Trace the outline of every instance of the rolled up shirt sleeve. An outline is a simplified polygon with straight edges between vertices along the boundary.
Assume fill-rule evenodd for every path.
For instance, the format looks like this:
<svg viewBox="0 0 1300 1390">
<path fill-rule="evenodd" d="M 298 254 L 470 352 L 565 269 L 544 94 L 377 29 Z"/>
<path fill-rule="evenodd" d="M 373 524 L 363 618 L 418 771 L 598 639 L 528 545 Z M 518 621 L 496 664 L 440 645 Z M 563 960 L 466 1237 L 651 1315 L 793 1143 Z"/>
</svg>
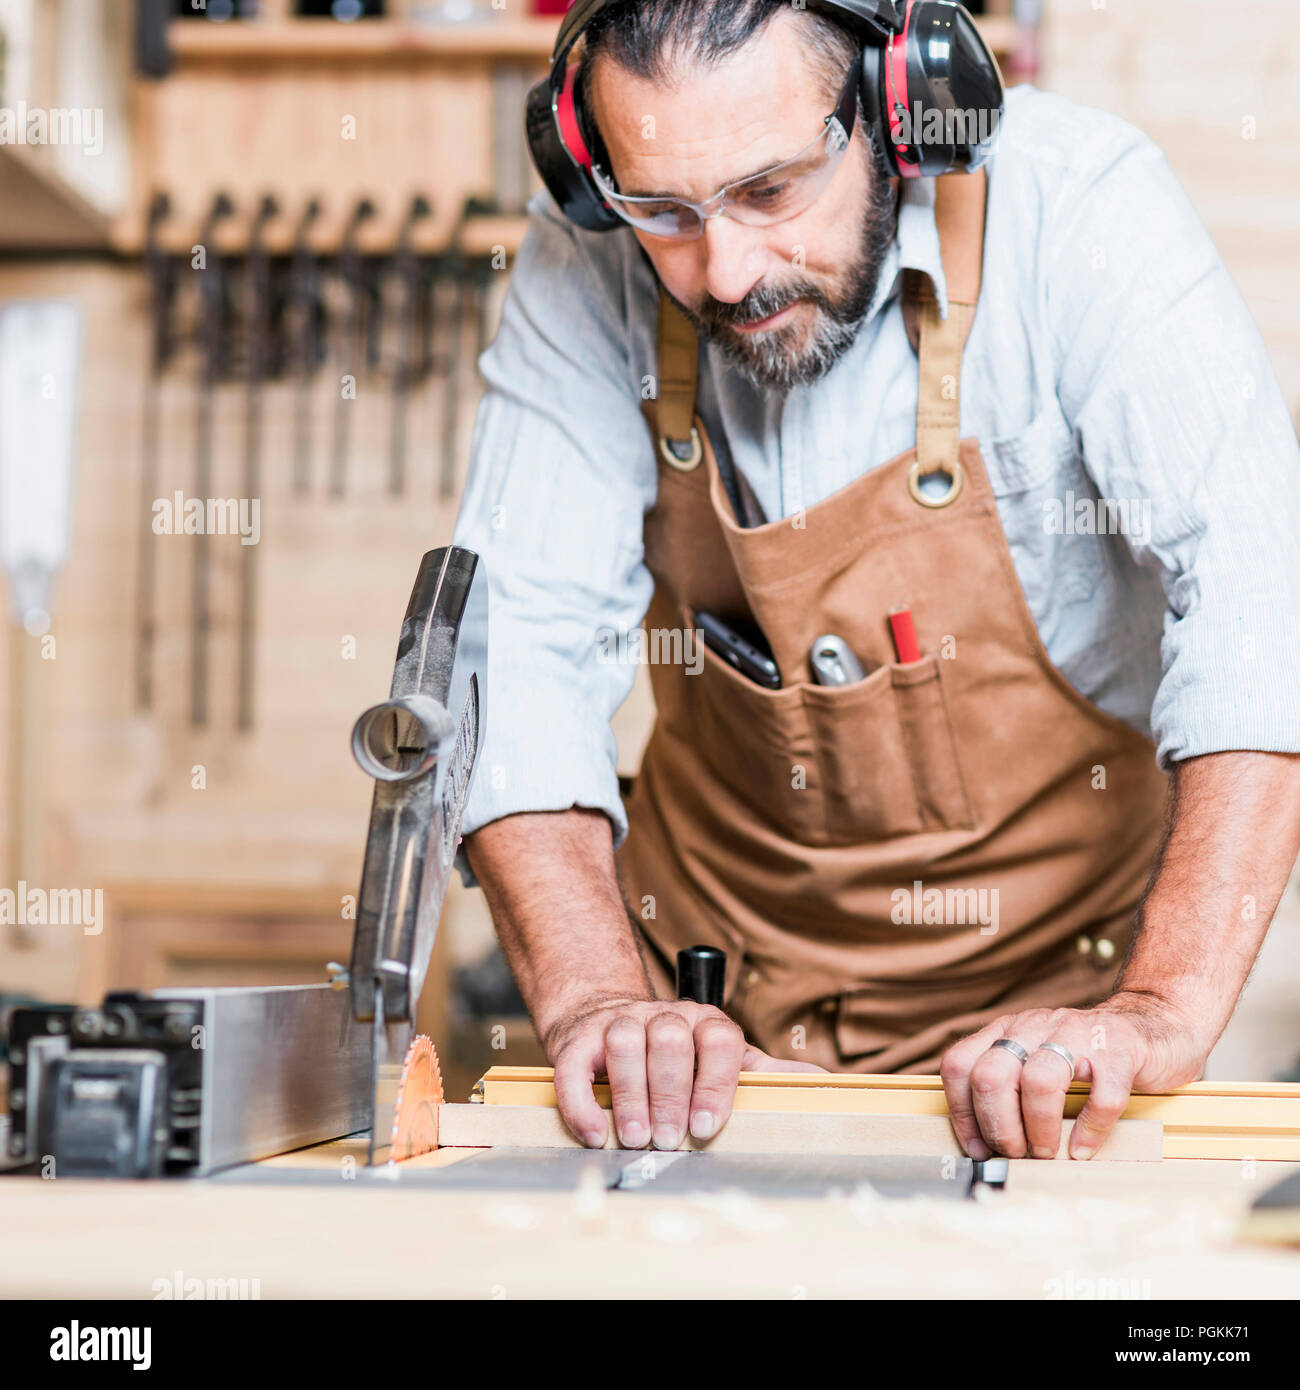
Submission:
<svg viewBox="0 0 1300 1390">
<path fill-rule="evenodd" d="M 601 634 L 634 630 L 643 619 L 654 586 L 643 559 L 642 518 L 655 499 L 656 474 L 650 440 L 640 409 L 641 377 L 632 364 L 626 306 L 639 267 L 615 243 L 569 227 L 544 193 L 530 203 L 531 223 L 513 270 L 498 334 L 480 362 L 487 388 L 475 422 L 468 479 L 455 530 L 455 542 L 477 552 L 486 561 L 490 614 L 486 722 L 482 750 L 462 825 L 464 835 L 508 814 L 587 807 L 605 811 L 618 844 L 626 834 L 610 719 L 631 690 L 634 666 L 600 658 L 612 649 Z M 456 862 L 467 885 L 475 880 L 462 852 Z"/>
<path fill-rule="evenodd" d="M 1094 172 L 1066 184 L 1046 239 L 1051 265 L 1044 282 L 1062 410 L 1071 421 L 1082 458 L 1101 498 L 1150 504 L 1123 532 L 1137 563 L 1157 569 L 1167 601 L 1161 649 L 1162 672 L 1150 723 L 1161 767 L 1207 753 L 1236 750 L 1300 753 L 1300 457 L 1295 432 L 1258 331 L 1210 238 L 1159 150 L 1131 126 L 1106 117 L 1093 148 L 1079 152 L 1078 166 Z"/>
</svg>

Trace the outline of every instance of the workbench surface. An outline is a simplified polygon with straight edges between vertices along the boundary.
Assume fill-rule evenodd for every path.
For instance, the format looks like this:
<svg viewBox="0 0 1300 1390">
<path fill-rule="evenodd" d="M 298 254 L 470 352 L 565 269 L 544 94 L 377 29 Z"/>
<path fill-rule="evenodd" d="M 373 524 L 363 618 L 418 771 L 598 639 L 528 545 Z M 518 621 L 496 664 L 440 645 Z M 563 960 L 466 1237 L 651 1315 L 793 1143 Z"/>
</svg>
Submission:
<svg viewBox="0 0 1300 1390">
<path fill-rule="evenodd" d="M 1167 1160 L 1162 1163 L 1013 1162 L 1006 1190 L 966 1202 L 926 1198 L 887 1200 L 868 1193 L 822 1200 L 754 1198 L 740 1193 L 669 1197 L 644 1192 L 609 1193 L 589 1184 L 574 1192 L 446 1191 L 356 1178 L 355 1158 L 365 1147 L 355 1138 L 271 1160 L 267 1168 L 314 1170 L 319 1182 L 259 1183 L 194 1180 L 118 1183 L 13 1176 L 0 1181 L 0 1297 L 156 1297 L 155 1281 L 246 1280 L 262 1299 L 289 1297 L 836 1297 L 1150 1299 L 1154 1298 L 1300 1298 L 1300 1251 L 1242 1244 L 1235 1238 L 1240 1217 L 1257 1196 L 1300 1164 Z M 400 1166 L 412 1174 L 457 1161 L 473 1151 L 445 1149 Z"/>
</svg>

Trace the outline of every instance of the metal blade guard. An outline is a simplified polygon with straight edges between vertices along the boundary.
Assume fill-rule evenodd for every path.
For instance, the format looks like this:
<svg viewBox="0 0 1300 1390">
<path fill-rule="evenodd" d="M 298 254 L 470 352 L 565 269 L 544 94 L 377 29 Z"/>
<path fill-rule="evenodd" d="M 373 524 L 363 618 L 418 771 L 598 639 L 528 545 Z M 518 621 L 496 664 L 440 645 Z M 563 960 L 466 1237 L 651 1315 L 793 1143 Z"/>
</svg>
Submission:
<svg viewBox="0 0 1300 1390">
<path fill-rule="evenodd" d="M 481 746 L 486 707 L 488 600 L 485 568 L 475 552 L 451 545 L 424 555 L 403 621 L 389 700 L 362 713 L 352 732 L 352 749 L 358 765 L 376 780 L 363 868 L 349 976 L 355 1017 L 374 1022 L 376 1079 L 375 1156 L 385 1147 L 382 1072 L 400 1061 L 411 1034 L 459 839 L 464 807 Z"/>
</svg>

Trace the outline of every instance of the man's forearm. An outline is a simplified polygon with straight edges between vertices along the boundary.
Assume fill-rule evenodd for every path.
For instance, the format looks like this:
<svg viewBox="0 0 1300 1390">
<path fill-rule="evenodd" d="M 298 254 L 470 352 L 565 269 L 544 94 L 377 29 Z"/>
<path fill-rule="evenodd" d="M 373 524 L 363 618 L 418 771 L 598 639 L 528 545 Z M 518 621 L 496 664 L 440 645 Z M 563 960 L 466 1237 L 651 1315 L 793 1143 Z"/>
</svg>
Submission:
<svg viewBox="0 0 1300 1390">
<path fill-rule="evenodd" d="M 1175 769 L 1171 827 L 1141 911 L 1136 938 L 1116 991 L 1146 997 L 1166 1007 L 1193 1029 L 1201 1052 L 1207 1055 L 1230 1017 L 1300 851 L 1300 756 L 1230 751 L 1189 760 Z"/>
<path fill-rule="evenodd" d="M 572 1011 L 603 998 L 651 999 L 652 993 L 637 949 L 615 873 L 610 821 L 602 812 L 577 808 L 562 812 L 515 814 L 490 823 L 465 840 L 469 861 L 484 890 L 503 949 L 540 1037 L 545 1042 L 553 1023 Z"/>
</svg>

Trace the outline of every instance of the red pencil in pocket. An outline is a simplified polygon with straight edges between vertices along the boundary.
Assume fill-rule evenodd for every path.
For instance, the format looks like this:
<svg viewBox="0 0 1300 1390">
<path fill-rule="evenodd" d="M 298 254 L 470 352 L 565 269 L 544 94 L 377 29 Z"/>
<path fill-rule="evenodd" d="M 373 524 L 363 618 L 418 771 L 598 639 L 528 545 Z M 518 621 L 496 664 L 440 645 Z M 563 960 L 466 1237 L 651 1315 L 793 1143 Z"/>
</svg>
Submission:
<svg viewBox="0 0 1300 1390">
<path fill-rule="evenodd" d="M 912 613 L 908 607 L 900 607 L 890 611 L 888 618 L 892 633 L 898 664 L 911 664 L 921 661 L 921 653 L 916 635 Z"/>
</svg>

